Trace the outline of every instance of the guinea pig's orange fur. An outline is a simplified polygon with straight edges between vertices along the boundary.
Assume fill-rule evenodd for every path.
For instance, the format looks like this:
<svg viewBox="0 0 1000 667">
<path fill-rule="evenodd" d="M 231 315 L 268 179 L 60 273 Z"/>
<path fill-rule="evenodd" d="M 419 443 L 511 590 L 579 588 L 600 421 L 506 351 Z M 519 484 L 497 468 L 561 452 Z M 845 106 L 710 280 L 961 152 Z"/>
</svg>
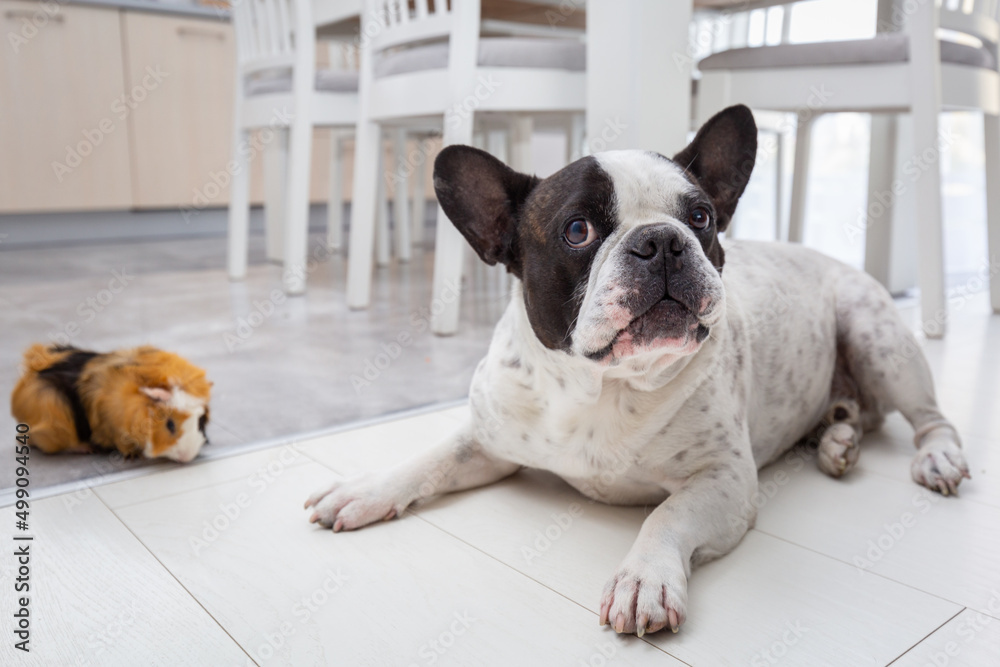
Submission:
<svg viewBox="0 0 1000 667">
<path fill-rule="evenodd" d="M 39 377 L 38 372 L 50 367 L 69 356 L 70 352 L 56 352 L 38 343 L 24 353 L 26 371 L 17 384 L 12 395 L 11 411 L 15 419 L 30 426 L 30 443 L 48 454 L 62 451 L 85 452 L 90 450 L 89 444 L 78 440 L 71 410 L 64 397 L 49 383 Z"/>
<path fill-rule="evenodd" d="M 181 428 L 192 414 L 183 406 L 170 399 L 182 391 L 191 399 L 186 402 L 203 408 L 207 420 L 211 383 L 206 380 L 204 371 L 176 355 L 148 346 L 96 355 L 82 366 L 75 385 L 92 432 L 89 442 L 80 442 L 71 409 L 65 397 L 38 373 L 68 358 L 74 351 L 35 345 L 25 353 L 26 372 L 19 382 L 12 397 L 12 412 L 17 420 L 30 426 L 30 443 L 49 453 L 65 451 L 89 451 L 91 447 L 117 449 L 126 456 L 161 456 L 175 444 L 182 435 Z M 173 420 L 174 433 L 167 428 L 167 420 Z"/>
</svg>

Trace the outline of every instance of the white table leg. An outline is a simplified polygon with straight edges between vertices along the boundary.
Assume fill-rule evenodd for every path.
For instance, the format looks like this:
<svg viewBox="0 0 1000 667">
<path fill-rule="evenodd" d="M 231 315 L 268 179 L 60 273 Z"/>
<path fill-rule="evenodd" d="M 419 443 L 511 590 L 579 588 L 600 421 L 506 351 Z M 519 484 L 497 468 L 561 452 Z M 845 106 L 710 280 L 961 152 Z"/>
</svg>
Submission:
<svg viewBox="0 0 1000 667">
<path fill-rule="evenodd" d="M 800 118 L 797 125 L 792 187 L 789 216 L 788 241 L 795 243 L 802 243 L 804 236 L 804 228 L 808 188 L 809 164 L 811 149 L 811 135 L 813 118 Z"/>
<path fill-rule="evenodd" d="M 690 124 L 691 59 L 688 53 L 688 29 L 692 12 L 692 0 L 587 0 L 587 78 L 587 139 L 593 152 L 608 149 L 647 149 L 671 156 L 685 146 Z"/>
</svg>

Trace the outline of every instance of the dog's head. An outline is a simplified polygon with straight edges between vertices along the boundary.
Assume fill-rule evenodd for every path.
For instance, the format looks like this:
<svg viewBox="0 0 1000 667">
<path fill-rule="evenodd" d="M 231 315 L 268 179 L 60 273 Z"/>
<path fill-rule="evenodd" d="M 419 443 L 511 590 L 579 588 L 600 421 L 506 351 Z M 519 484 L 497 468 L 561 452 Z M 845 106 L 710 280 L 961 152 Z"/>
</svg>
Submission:
<svg viewBox="0 0 1000 667">
<path fill-rule="evenodd" d="M 434 186 L 443 210 L 484 261 L 490 264 L 502 263 L 521 280 L 525 306 L 533 331 L 544 346 L 612 365 L 628 357 L 680 357 L 695 353 L 724 314 L 725 297 L 721 278 L 725 257 L 717 235 L 727 227 L 753 168 L 758 135 L 751 111 L 742 105 L 722 111 L 703 126 L 689 146 L 671 159 L 655 153 L 635 150 L 600 153 L 577 161 L 544 180 L 516 172 L 483 151 L 465 146 L 446 147 L 435 161 Z"/>
</svg>

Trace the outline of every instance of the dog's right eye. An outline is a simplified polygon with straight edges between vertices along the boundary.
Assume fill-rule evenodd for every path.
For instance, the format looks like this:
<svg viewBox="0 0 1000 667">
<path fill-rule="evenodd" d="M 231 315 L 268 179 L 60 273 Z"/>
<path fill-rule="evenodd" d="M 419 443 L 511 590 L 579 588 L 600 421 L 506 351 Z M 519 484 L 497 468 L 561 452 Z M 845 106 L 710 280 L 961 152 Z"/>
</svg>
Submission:
<svg viewBox="0 0 1000 667">
<path fill-rule="evenodd" d="M 711 220 L 711 215 L 708 210 L 703 206 L 697 206 L 689 213 L 689 224 L 693 227 L 700 230 L 707 228 Z"/>
<path fill-rule="evenodd" d="M 564 232 L 564 238 L 569 245 L 574 248 L 582 248 L 587 246 L 594 242 L 598 237 L 597 231 L 593 224 L 584 219 L 575 219 L 568 223 Z"/>
</svg>

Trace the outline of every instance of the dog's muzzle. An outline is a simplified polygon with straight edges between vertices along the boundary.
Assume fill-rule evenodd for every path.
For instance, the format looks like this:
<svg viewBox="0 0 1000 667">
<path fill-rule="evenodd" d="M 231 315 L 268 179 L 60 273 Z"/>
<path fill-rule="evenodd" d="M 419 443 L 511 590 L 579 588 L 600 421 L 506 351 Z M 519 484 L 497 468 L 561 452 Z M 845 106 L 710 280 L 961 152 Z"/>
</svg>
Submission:
<svg viewBox="0 0 1000 667">
<path fill-rule="evenodd" d="M 645 347 L 657 341 L 672 340 L 679 346 L 690 342 L 691 336 L 699 344 L 709 336 L 710 326 L 715 323 L 716 306 L 721 290 L 721 280 L 705 257 L 698 241 L 674 223 L 655 223 L 637 227 L 622 239 L 615 260 L 619 296 L 617 308 L 628 312 L 629 320 L 626 326 L 619 328 L 606 347 L 587 354 L 591 359 L 602 359 L 612 352 L 619 339 L 628 338 L 630 350 Z"/>
</svg>

